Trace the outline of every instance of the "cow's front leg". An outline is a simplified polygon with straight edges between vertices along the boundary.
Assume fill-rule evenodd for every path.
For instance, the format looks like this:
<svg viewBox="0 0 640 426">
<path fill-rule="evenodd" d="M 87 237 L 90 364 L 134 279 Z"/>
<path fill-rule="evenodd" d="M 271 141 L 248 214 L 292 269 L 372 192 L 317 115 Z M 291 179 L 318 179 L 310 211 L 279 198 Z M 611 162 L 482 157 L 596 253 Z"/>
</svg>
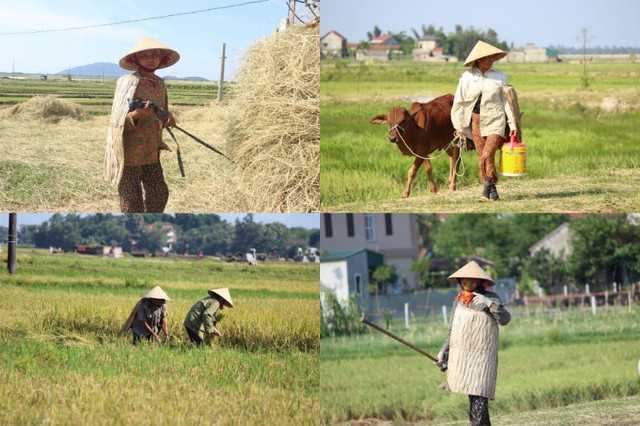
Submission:
<svg viewBox="0 0 640 426">
<path fill-rule="evenodd" d="M 427 174 L 431 193 L 434 194 L 437 192 L 437 187 L 432 175 L 432 168 L 430 162 L 431 161 L 427 159 L 423 161 L 423 164 Z"/>
<path fill-rule="evenodd" d="M 407 178 L 407 182 L 404 191 L 401 198 L 405 198 L 409 197 L 410 193 L 410 189 L 414 178 L 420 166 L 423 161 L 422 159 L 416 157 L 413 164 L 409 169 Z"/>
<path fill-rule="evenodd" d="M 456 146 L 452 150 L 450 154 L 450 160 L 449 179 L 448 183 L 450 191 L 456 191 L 456 180 L 459 166 L 460 154 L 460 148 Z"/>
</svg>

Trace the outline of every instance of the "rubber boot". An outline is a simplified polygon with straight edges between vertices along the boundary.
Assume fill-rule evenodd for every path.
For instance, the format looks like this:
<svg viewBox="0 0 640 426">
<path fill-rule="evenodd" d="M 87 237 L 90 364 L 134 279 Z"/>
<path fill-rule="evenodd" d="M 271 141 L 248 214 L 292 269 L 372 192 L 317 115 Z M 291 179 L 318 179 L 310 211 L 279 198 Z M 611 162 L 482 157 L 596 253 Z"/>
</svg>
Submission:
<svg viewBox="0 0 640 426">
<path fill-rule="evenodd" d="M 490 201 L 491 182 L 491 178 L 485 178 L 484 183 L 483 192 L 480 201 Z"/>
<path fill-rule="evenodd" d="M 490 191 L 490 200 L 493 201 L 498 201 L 499 199 L 499 197 L 496 186 L 495 184 L 491 184 Z"/>
</svg>

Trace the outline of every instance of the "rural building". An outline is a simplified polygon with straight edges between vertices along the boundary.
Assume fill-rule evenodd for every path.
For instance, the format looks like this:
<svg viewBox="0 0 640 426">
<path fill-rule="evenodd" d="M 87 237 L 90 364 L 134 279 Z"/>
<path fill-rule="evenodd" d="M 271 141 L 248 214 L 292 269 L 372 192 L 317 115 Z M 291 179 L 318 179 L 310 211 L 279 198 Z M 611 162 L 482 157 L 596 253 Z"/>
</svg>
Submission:
<svg viewBox="0 0 640 426">
<path fill-rule="evenodd" d="M 365 307 L 369 305 L 370 294 L 367 288 L 372 273 L 375 268 L 384 264 L 383 255 L 367 249 L 352 249 L 350 250 L 326 250 L 321 262 L 320 269 L 320 280 L 321 302 L 324 306 L 326 293 L 330 291 L 334 293 L 339 303 L 345 305 L 353 294 L 359 306 Z"/>
<path fill-rule="evenodd" d="M 393 53 L 400 51 L 400 41 L 391 35 L 384 35 L 377 37 L 369 42 L 368 47 L 364 48 L 360 48 L 356 50 L 356 60 L 375 60 L 386 61 L 391 59 Z"/>
<path fill-rule="evenodd" d="M 427 35 L 418 39 L 416 48 L 413 50 L 412 54 L 413 60 L 425 62 L 458 62 L 457 58 L 443 54 L 443 48 L 439 46 L 440 42 L 440 38 L 433 35 Z"/>
<path fill-rule="evenodd" d="M 565 222 L 528 249 L 530 256 L 534 256 L 538 252 L 545 249 L 554 257 L 566 260 L 571 251 L 570 236 L 569 223 Z"/>
<path fill-rule="evenodd" d="M 321 225 L 321 250 L 342 250 L 367 249 L 382 254 L 386 264 L 395 266 L 398 279 L 394 286 L 394 291 L 399 293 L 403 291 L 418 289 L 420 285 L 417 274 L 411 271 L 411 265 L 417 260 L 422 240 L 419 233 L 415 214 L 378 214 L 324 213 Z"/>
<path fill-rule="evenodd" d="M 321 57 L 326 58 L 326 57 L 335 58 L 343 58 L 347 56 L 347 39 L 336 31 L 331 31 L 321 37 L 320 42 L 320 47 Z"/>
<path fill-rule="evenodd" d="M 558 62 L 558 57 L 557 52 L 554 50 L 536 47 L 534 43 L 528 43 L 524 48 L 514 48 L 510 49 L 505 60 L 508 62 L 517 63 L 529 63 L 552 62 Z"/>
</svg>

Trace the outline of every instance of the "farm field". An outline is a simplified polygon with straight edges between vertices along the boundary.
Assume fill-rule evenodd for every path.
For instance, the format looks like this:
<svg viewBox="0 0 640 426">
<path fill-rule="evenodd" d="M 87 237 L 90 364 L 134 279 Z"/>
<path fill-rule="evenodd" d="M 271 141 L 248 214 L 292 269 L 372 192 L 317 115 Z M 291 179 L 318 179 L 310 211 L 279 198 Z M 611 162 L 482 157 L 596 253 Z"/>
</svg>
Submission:
<svg viewBox="0 0 640 426">
<path fill-rule="evenodd" d="M 33 111 L 22 116 L 2 117 L 3 111 L 12 105 L 0 105 L 0 210 L 9 211 L 52 212 L 84 212 L 119 211 L 117 189 L 102 180 L 105 142 L 115 82 L 75 82 L 0 81 L 0 102 L 18 102 L 24 99 L 13 97 L 16 93 L 54 96 L 32 106 Z M 181 178 L 176 155 L 176 145 L 165 131 L 164 140 L 174 152 L 162 151 L 161 156 L 165 176 L 170 192 L 167 211 L 199 212 L 232 210 L 225 202 L 225 188 L 235 188 L 230 179 L 231 167 L 229 161 L 198 144 L 176 130 L 176 136 L 180 144 L 186 177 Z M 214 85 L 182 83 L 167 86 L 171 109 L 179 125 L 231 157 L 233 153 L 227 149 L 224 134 L 228 122 L 225 104 L 212 104 Z M 58 112 L 54 99 L 67 101 L 66 108 L 80 105 L 80 119 L 73 117 L 69 111 Z"/>
<path fill-rule="evenodd" d="M 589 310 L 580 310 L 545 312 L 541 310 L 527 312 L 522 308 L 512 308 L 512 322 L 500 330 L 500 347 L 496 399 L 489 404 L 492 419 L 495 424 L 532 424 L 541 425 L 564 424 L 637 424 L 640 389 L 637 342 L 640 335 L 636 325 L 640 317 L 640 308 L 623 306 L 600 310 L 594 317 Z M 445 377 L 430 360 L 379 333 L 368 333 L 360 336 L 322 339 L 320 360 L 322 424 L 372 425 L 395 424 L 468 424 L 468 400 L 466 396 L 438 390 Z M 436 354 L 448 331 L 440 315 L 427 318 L 415 319 L 409 331 L 400 320 L 392 323 L 392 331 L 432 354 Z"/>
<path fill-rule="evenodd" d="M 61 98 L 66 99 L 87 107 L 90 112 L 96 115 L 110 113 L 112 101 L 117 78 L 93 79 L 77 79 L 70 81 L 49 80 L 45 81 L 39 80 L 39 76 L 28 76 L 23 80 L 9 80 L 0 78 L 0 105 L 14 105 L 28 100 L 34 96 L 41 96 L 54 95 Z M 172 105 L 187 106 L 206 105 L 217 98 L 218 84 L 209 82 L 200 82 L 176 81 L 166 80 L 167 91 L 171 94 L 169 100 Z M 224 93 L 227 97 L 233 92 L 227 84 L 224 88 Z"/>
<path fill-rule="evenodd" d="M 138 424 L 152 418 L 155 424 L 317 424 L 319 416 L 319 345 L 318 266 L 313 264 L 263 263 L 256 267 L 207 259 L 196 261 L 182 258 L 166 259 L 115 259 L 78 255 L 49 255 L 47 251 L 19 249 L 17 275 L 0 277 L 0 288 L 3 302 L 0 313 L 0 424 Z M 170 341 L 160 344 L 142 344 L 133 349 L 130 334 L 121 334 L 120 329 L 138 299 L 154 285 L 160 285 L 172 299 L 168 302 Z M 210 348 L 192 348 L 182 322 L 189 308 L 211 288 L 229 287 L 235 308 L 222 311 L 225 315 L 218 326 L 224 335 Z"/>
<path fill-rule="evenodd" d="M 460 64 L 362 63 L 326 61 L 321 63 L 321 204 L 323 211 L 376 212 L 574 212 L 632 212 L 640 210 L 640 138 L 636 130 L 640 115 L 640 89 L 636 84 L 640 71 L 640 64 L 589 64 L 590 88 L 580 89 L 582 65 L 566 63 L 544 64 L 500 64 L 496 67 L 504 72 L 518 92 L 523 119 L 523 139 L 527 152 L 527 176 L 517 178 L 499 177 L 500 203 L 479 203 L 480 186 L 476 151 L 463 152 L 457 191 L 453 193 L 447 190 L 448 157 L 444 155 L 431 161 L 439 191 L 435 196 L 430 194 L 423 169 L 418 172 L 409 199 L 400 199 L 412 158 L 402 156 L 396 147 L 387 141 L 387 125 L 373 125 L 368 122 L 375 115 L 387 113 L 392 106 L 408 106 L 414 101 L 425 102 L 436 96 L 455 92 L 458 80 L 464 69 Z"/>
</svg>

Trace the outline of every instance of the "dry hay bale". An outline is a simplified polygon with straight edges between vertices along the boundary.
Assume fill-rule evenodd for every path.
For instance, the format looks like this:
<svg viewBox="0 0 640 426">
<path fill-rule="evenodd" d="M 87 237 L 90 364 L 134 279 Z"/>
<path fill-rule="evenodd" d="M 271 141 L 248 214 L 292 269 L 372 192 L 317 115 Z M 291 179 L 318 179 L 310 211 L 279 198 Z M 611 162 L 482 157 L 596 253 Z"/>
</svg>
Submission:
<svg viewBox="0 0 640 426">
<path fill-rule="evenodd" d="M 227 150 L 234 160 L 233 173 L 235 192 L 231 195 L 236 202 L 236 207 L 253 211 L 292 212 L 319 211 L 320 141 L 319 114 L 319 27 L 295 26 L 254 43 L 244 57 L 244 63 L 239 70 L 235 96 L 229 103 L 229 120 L 226 132 Z"/>
<path fill-rule="evenodd" d="M 24 102 L 9 108 L 0 111 L 0 118 L 9 119 L 16 118 L 26 120 L 42 120 L 49 123 L 57 123 L 63 119 L 68 118 L 76 120 L 83 120 L 88 118 L 88 116 L 79 105 L 67 100 L 58 98 L 52 95 L 46 96 L 35 96 Z"/>
</svg>

